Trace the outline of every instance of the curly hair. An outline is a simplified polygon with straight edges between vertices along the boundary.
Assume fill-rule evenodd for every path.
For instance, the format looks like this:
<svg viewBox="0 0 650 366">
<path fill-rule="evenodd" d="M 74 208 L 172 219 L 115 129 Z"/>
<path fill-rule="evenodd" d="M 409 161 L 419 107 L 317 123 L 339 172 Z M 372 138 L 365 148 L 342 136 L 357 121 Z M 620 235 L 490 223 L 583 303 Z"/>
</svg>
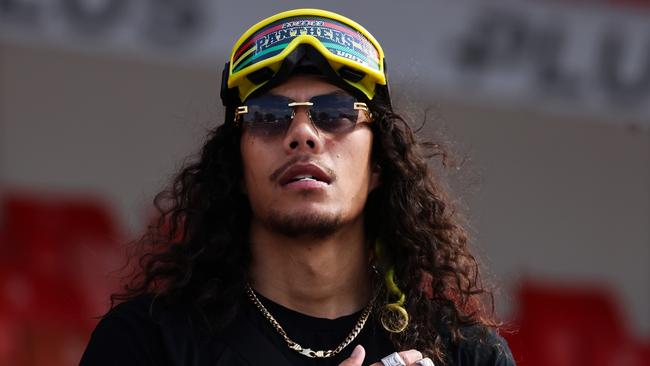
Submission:
<svg viewBox="0 0 650 366">
<path fill-rule="evenodd" d="M 460 329 L 467 326 L 495 327 L 492 293 L 482 282 L 477 261 L 468 248 L 468 233 L 441 182 L 427 162 L 438 157 L 446 168 L 449 155 L 440 143 L 420 142 L 404 118 L 385 106 L 370 104 L 375 119 L 371 125 L 374 135 L 372 153 L 373 161 L 381 167 L 381 185 L 369 194 L 365 209 L 365 230 L 369 242 L 380 242 L 382 247 L 377 269 L 384 275 L 390 270 L 406 299 L 403 305 L 410 317 L 408 325 L 402 332 L 391 333 L 391 340 L 398 349 L 415 348 L 432 357 L 436 362 L 445 363 L 445 336 L 457 343 L 463 336 Z M 157 220 L 139 241 L 138 266 L 121 292 L 111 296 L 112 303 L 128 300 L 147 293 L 191 304 L 211 326 L 218 328 L 227 324 L 236 314 L 237 305 L 244 297 L 251 254 L 247 238 L 251 214 L 247 199 L 241 192 L 242 163 L 240 153 L 241 130 L 232 123 L 226 122 L 211 131 L 197 159 L 185 165 L 175 178 L 172 185 L 155 197 L 154 203 L 159 213 Z M 390 302 L 391 293 L 384 286 L 380 286 L 378 298 Z M 226 121 L 232 121 L 234 108 L 226 107 Z"/>
</svg>

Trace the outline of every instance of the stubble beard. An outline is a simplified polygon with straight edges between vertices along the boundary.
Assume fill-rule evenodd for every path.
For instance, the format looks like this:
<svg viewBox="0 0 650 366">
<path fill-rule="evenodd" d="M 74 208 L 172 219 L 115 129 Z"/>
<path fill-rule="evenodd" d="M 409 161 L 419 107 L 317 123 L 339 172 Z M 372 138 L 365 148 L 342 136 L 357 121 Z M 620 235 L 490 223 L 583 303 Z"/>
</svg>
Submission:
<svg viewBox="0 0 650 366">
<path fill-rule="evenodd" d="M 272 230 L 285 236 L 294 238 L 301 237 L 320 239 L 326 238 L 334 234 L 340 228 L 342 220 L 340 214 L 324 214 L 318 213 L 296 214 L 291 214 L 273 209 L 269 212 L 267 223 Z"/>
</svg>

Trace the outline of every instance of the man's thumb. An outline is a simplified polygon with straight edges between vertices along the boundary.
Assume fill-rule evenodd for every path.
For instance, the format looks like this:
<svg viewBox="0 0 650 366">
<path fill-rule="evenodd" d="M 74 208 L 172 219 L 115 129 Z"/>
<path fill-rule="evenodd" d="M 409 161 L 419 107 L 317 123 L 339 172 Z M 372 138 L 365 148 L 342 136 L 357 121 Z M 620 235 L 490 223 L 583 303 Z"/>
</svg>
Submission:
<svg viewBox="0 0 650 366">
<path fill-rule="evenodd" d="M 339 366 L 361 366 L 363 361 L 365 357 L 365 350 L 361 345 L 357 345 L 353 350 L 353 351 L 349 358 L 342 362 Z"/>
</svg>

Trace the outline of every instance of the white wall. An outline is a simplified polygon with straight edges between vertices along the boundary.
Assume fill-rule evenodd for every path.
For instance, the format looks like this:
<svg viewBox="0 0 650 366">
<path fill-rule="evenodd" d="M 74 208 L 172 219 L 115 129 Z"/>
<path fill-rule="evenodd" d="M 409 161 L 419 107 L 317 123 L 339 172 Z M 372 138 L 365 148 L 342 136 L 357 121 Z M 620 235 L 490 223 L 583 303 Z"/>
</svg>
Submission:
<svg viewBox="0 0 650 366">
<path fill-rule="evenodd" d="M 10 185 L 44 187 L 50 189 L 73 189 L 77 191 L 105 195 L 132 229 L 141 225 L 153 192 L 162 188 L 179 163 L 200 144 L 204 130 L 212 124 L 211 119 L 218 118 L 221 103 L 218 97 L 219 74 L 180 68 L 158 67 L 154 65 L 40 49 L 5 46 L 0 49 L 0 103 L 2 176 Z"/>
<path fill-rule="evenodd" d="M 466 196 L 477 244 L 494 273 L 509 284 L 523 274 L 542 278 L 606 282 L 620 295 L 639 334 L 650 336 L 650 299 L 648 281 L 650 277 L 650 140 L 648 131 L 630 130 L 611 124 L 539 114 L 524 110 L 509 110 L 439 99 L 408 88 L 408 80 L 394 79 L 393 93 L 405 92 L 400 104 L 405 105 L 411 97 L 438 102 L 443 123 L 430 123 L 428 129 L 444 129 L 472 159 L 467 166 L 467 176 L 480 182 L 477 192 Z M 49 49 L 0 44 L 0 177 L 9 186 L 99 194 L 109 200 L 125 225 L 136 231 L 142 225 L 153 194 L 162 187 L 186 156 L 196 151 L 202 140 L 205 129 L 220 119 L 220 67 L 213 71 L 142 63 L 138 61 Z M 421 102 L 414 107 L 425 108 Z"/>
<path fill-rule="evenodd" d="M 469 175 L 474 174 L 480 183 L 479 191 L 468 197 L 472 220 L 476 225 L 478 246 L 484 246 L 489 263 L 506 282 L 522 276 L 552 280 L 570 279 L 579 283 L 602 282 L 623 299 L 640 332 L 650 335 L 650 133 L 610 126 L 589 121 L 534 114 L 524 110 L 497 110 L 488 107 L 443 103 L 442 113 L 453 134 L 469 151 L 471 158 Z"/>
</svg>

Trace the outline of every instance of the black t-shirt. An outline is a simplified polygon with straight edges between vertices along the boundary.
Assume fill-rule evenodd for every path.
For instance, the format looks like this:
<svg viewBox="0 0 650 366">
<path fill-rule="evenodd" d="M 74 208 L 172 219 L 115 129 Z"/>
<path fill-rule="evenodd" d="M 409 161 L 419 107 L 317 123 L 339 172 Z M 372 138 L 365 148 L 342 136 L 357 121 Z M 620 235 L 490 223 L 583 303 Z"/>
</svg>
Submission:
<svg viewBox="0 0 650 366">
<path fill-rule="evenodd" d="M 364 366 L 378 361 L 395 350 L 386 333 L 375 319 L 371 317 L 355 340 L 338 354 L 330 358 L 312 359 L 292 351 L 266 318 L 249 301 L 243 302 L 236 320 L 220 332 L 208 332 L 198 324 L 185 308 L 179 306 L 169 307 L 157 302 L 152 306 L 151 298 L 145 297 L 119 304 L 105 316 L 96 327 L 80 363 L 81 366 L 133 365 L 144 366 L 150 365 L 173 366 L 187 365 L 198 366 L 246 365 L 250 366 L 278 365 L 333 366 L 348 358 L 355 345 L 362 344 L 366 351 Z M 260 296 L 262 302 L 292 340 L 305 347 L 324 350 L 334 349 L 347 337 L 359 318 L 360 312 L 332 320 L 312 317 L 293 311 Z M 448 345 L 449 366 L 515 366 L 514 361 L 505 341 L 494 332 L 488 332 L 485 340 L 479 342 L 479 329 L 469 328 L 463 330 L 466 340 L 457 345 Z"/>
</svg>

